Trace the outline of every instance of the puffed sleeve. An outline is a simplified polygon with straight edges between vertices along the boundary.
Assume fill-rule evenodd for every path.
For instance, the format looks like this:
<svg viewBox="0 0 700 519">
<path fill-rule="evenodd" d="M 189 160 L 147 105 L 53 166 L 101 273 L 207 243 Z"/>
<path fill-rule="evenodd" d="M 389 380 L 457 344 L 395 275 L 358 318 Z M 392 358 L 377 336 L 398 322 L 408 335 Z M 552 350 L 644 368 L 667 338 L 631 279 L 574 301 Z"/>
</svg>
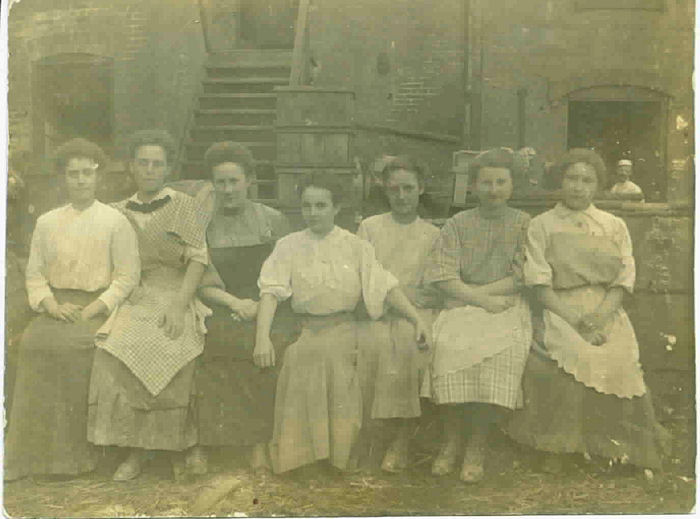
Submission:
<svg viewBox="0 0 700 519">
<path fill-rule="evenodd" d="M 365 220 L 363 220 L 360 224 L 356 233 L 358 237 L 371 243 L 371 241 L 368 230 L 367 229 L 367 225 L 365 224 Z"/>
<path fill-rule="evenodd" d="M 105 304 L 109 312 L 126 299 L 134 288 L 138 285 L 140 277 L 140 261 L 137 238 L 132 226 L 124 216 L 119 214 L 111 239 L 110 251 L 113 267 L 111 283 L 105 291 L 97 298 Z"/>
<path fill-rule="evenodd" d="M 39 312 L 43 311 L 39 304 L 46 298 L 53 295 L 46 277 L 45 276 L 46 268 L 44 227 L 42 217 L 37 222 L 32 238 L 30 248 L 30 252 L 25 273 L 26 279 L 26 286 L 30 307 L 35 311 Z"/>
<path fill-rule="evenodd" d="M 195 261 L 207 266 L 209 262 L 208 250 L 206 246 L 200 247 L 185 246 L 183 254 L 183 258 L 185 263 L 187 264 L 191 261 Z"/>
<path fill-rule="evenodd" d="M 292 268 L 292 248 L 287 240 L 278 241 L 270 256 L 266 259 L 262 267 L 258 281 L 261 296 L 266 293 L 274 295 L 280 302 L 289 298 L 292 294 L 291 280 Z"/>
<path fill-rule="evenodd" d="M 384 311 L 384 302 L 388 293 L 399 284 L 398 280 L 388 271 L 384 269 L 376 258 L 375 252 L 373 247 L 367 240 L 357 240 L 360 244 L 360 270 L 363 298 L 367 312 L 372 319 L 379 319 L 382 315 Z"/>
<path fill-rule="evenodd" d="M 454 219 L 449 219 L 442 228 L 439 236 L 433 245 L 427 261 L 423 277 L 424 284 L 431 284 L 444 281 L 461 280 L 460 261 L 461 246 L 456 226 Z"/>
<path fill-rule="evenodd" d="M 212 261 L 207 266 L 200 282 L 200 287 L 211 287 L 218 288 L 225 291 L 226 287 L 220 275 Z"/>
<path fill-rule="evenodd" d="M 515 252 L 512 264 L 511 265 L 511 271 L 516 287 L 521 288 L 524 283 L 524 267 L 526 259 L 526 254 L 525 250 L 527 241 L 527 234 L 530 221 L 529 215 L 523 215 L 523 219 L 519 221 L 520 225 L 520 230 L 516 244 Z"/>
<path fill-rule="evenodd" d="M 636 269 L 633 255 L 632 242 L 626 223 L 620 218 L 616 218 L 615 222 L 613 239 L 617 245 L 621 255 L 623 267 L 615 280 L 611 283 L 610 287 L 621 286 L 630 293 L 633 292 L 636 275 Z"/>
<path fill-rule="evenodd" d="M 534 286 L 538 285 L 551 286 L 553 275 L 551 267 L 546 259 L 547 236 L 544 221 L 541 217 L 535 217 L 529 224 L 527 232 L 527 237 L 525 251 L 526 260 L 523 269 L 523 275 L 525 286 Z"/>
</svg>

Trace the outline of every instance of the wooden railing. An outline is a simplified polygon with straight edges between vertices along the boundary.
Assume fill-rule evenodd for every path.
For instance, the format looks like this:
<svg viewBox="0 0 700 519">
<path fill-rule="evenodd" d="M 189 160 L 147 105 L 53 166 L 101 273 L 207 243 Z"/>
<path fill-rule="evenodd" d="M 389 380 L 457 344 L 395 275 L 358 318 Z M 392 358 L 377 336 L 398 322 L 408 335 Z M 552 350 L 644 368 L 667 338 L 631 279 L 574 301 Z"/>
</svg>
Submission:
<svg viewBox="0 0 700 519">
<path fill-rule="evenodd" d="M 308 20 L 309 4 L 311 0 L 300 0 L 299 5 L 295 30 L 294 47 L 292 57 L 292 63 L 290 77 L 290 86 L 301 86 L 305 84 L 308 76 L 309 53 Z"/>
</svg>

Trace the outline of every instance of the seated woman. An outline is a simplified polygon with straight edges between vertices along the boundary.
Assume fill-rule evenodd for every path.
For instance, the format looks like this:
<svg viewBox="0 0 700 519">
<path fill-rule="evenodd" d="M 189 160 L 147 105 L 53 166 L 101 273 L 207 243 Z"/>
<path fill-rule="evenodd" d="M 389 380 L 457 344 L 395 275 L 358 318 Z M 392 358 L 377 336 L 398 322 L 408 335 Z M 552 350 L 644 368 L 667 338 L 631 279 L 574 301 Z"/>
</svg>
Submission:
<svg viewBox="0 0 700 519">
<path fill-rule="evenodd" d="M 396 435 L 382 462 L 382 469 L 389 472 L 399 471 L 407 467 L 412 420 L 421 415 L 419 396 L 421 377 L 429 359 L 426 344 L 416 344 L 413 328 L 407 320 L 388 312 L 381 320 L 360 323 L 360 377 L 363 394 L 363 405 L 366 425 L 370 419 L 392 420 Z M 432 326 L 434 310 L 438 303 L 438 294 L 421 286 L 425 262 L 440 229 L 418 217 L 419 198 L 424 189 L 424 172 L 422 167 L 409 157 L 397 157 L 389 160 L 382 171 L 384 186 L 391 208 L 391 212 L 368 218 L 361 222 L 357 235 L 371 243 L 376 252 L 378 261 L 399 280 L 401 289 L 416 307 L 426 325 Z"/>
<path fill-rule="evenodd" d="M 521 378 L 530 345 L 532 331 L 528 304 L 520 293 L 526 228 L 530 219 L 527 213 L 506 206 L 513 189 L 513 152 L 502 148 L 486 151 L 474 158 L 468 169 L 480 204 L 477 208 L 458 213 L 447 221 L 433 250 L 424 277 L 426 283 L 434 283 L 445 295 L 447 309 L 441 312 L 433 328 L 435 351 L 430 367 L 430 376 L 424 388 L 424 396 L 430 396 L 441 410 L 446 439 L 432 469 L 434 475 L 443 475 L 453 471 L 460 448 L 464 425 L 470 425 L 471 434 L 467 443 L 460 478 L 467 483 L 483 479 L 483 466 L 490 427 L 518 405 L 521 395 Z"/>
<path fill-rule="evenodd" d="M 302 320 L 301 338 L 287 348 L 277 385 L 273 435 L 270 447 L 273 470 L 279 473 L 328 458 L 332 465 L 342 470 L 350 467 L 351 455 L 361 424 L 361 395 L 356 371 L 357 335 L 355 308 L 362 298 L 370 316 L 376 320 L 383 313 L 385 301 L 414 324 L 416 341 L 425 341 L 425 327 L 417 313 L 398 286 L 398 281 L 377 262 L 372 245 L 335 225 L 334 220 L 340 209 L 341 187 L 330 174 L 316 174 L 307 179 L 301 190 L 302 215 L 308 227 L 279 240 L 272 254 L 263 265 L 259 280 L 261 298 L 258 311 L 256 346 L 253 354 L 258 366 L 269 366 L 275 363 L 275 351 L 270 338 L 271 323 L 278 303 L 291 297 L 291 307 Z"/>
<path fill-rule="evenodd" d="M 77 474 L 94 470 L 98 453 L 88 442 L 86 436 L 88 389 L 93 359 L 95 334 L 107 318 L 129 294 L 139 281 L 139 258 L 135 233 L 124 216 L 116 210 L 94 199 L 99 169 L 107 160 L 98 145 L 82 139 L 73 139 L 57 149 L 56 167 L 64 177 L 69 203 L 39 217 L 33 234 L 26 272 L 26 286 L 31 309 L 40 313 L 25 330 L 20 346 L 17 376 L 5 452 L 5 480 L 11 480 L 31 474 Z"/>
<path fill-rule="evenodd" d="M 216 446 L 247 446 L 251 448 L 251 466 L 254 470 L 269 468 L 267 446 L 272 434 L 276 373 L 273 368 L 261 369 L 253 363 L 258 295 L 257 281 L 263 261 L 269 256 L 277 240 L 288 233 L 288 221 L 279 211 L 247 199 L 248 189 L 254 180 L 255 167 L 252 155 L 245 146 L 232 142 L 220 142 L 212 145 L 205 154 L 205 167 L 211 176 L 215 194 L 215 210 L 207 229 L 207 241 L 212 264 L 202 280 L 199 295 L 215 312 L 206 320 L 207 332 L 204 353 L 200 359 L 195 376 L 199 430 L 199 446 L 190 458 L 194 472 L 205 472 L 206 456 L 203 447 Z M 273 334 L 275 346 L 282 347 L 288 344 L 296 323 L 286 304 L 286 312 L 277 312 Z M 281 358 L 282 351 L 278 350 L 275 355 Z"/>
<path fill-rule="evenodd" d="M 210 312 L 195 296 L 208 261 L 205 239 L 206 217 L 191 197 L 163 186 L 176 147 L 168 133 L 156 130 L 144 130 L 133 135 L 130 147 L 131 169 L 138 191 L 132 197 L 116 204 L 136 230 L 141 260 L 141 283 L 97 337 L 97 347 L 89 395 L 88 440 L 97 445 L 112 445 L 131 448 L 128 457 L 115 472 L 114 479 L 122 482 L 137 477 L 141 471 L 145 450 L 164 450 L 176 453 L 196 445 L 197 433 L 193 394 L 195 361 L 204 348 L 205 318 Z M 184 471 L 182 456 L 174 455 L 172 459 L 176 478 Z"/>
<path fill-rule="evenodd" d="M 542 317 L 534 333 L 539 348 L 531 353 L 523 379 L 525 407 L 515 414 L 509 426 L 509 434 L 516 440 L 549 453 L 580 453 L 621 460 L 644 467 L 659 468 L 665 432 L 657 422 L 639 361 L 639 349 L 632 326 L 622 306 L 623 293 L 634 290 L 635 267 L 630 236 L 624 220 L 596 208 L 592 201 L 598 189 L 605 185 L 605 167 L 601 158 L 592 150 L 574 149 L 565 154 L 555 169 L 561 183 L 563 199 L 555 208 L 534 218 L 528 232 L 525 283 L 533 288 L 543 308 Z M 549 456 L 544 469 L 555 472 L 561 468 L 560 458 Z"/>
</svg>

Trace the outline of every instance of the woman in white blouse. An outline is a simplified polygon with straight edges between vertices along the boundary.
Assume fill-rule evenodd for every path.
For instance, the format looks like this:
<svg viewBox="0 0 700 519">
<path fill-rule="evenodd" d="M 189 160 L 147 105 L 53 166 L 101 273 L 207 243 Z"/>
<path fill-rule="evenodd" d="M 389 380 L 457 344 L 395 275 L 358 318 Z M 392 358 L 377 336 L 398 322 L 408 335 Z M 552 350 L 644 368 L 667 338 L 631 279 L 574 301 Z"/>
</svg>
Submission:
<svg viewBox="0 0 700 519">
<path fill-rule="evenodd" d="M 138 283 L 140 268 L 136 236 L 127 219 L 116 210 L 94 199 L 99 167 L 105 163 L 104 153 L 97 145 L 82 139 L 73 139 L 57 150 L 57 169 L 64 175 L 69 203 L 40 216 L 34 230 L 26 273 L 26 284 L 30 307 L 40 314 L 30 324 L 24 334 L 20 347 L 17 379 L 5 453 L 5 480 L 11 480 L 31 474 L 76 474 L 93 470 L 97 461 L 96 450 L 86 441 L 88 388 L 93 357 L 95 333 L 109 315 L 129 294 Z"/>
<path fill-rule="evenodd" d="M 271 325 L 278 303 L 291 297 L 291 307 L 303 320 L 301 337 L 286 350 L 277 386 L 273 435 L 270 450 L 274 472 L 279 473 L 328 458 L 331 464 L 342 470 L 350 467 L 352 450 L 360 428 L 362 415 L 360 390 L 356 371 L 357 329 L 354 309 L 362 299 L 371 318 L 377 319 L 383 314 L 385 302 L 414 324 L 417 341 L 424 341 L 427 335 L 425 327 L 416 311 L 398 286 L 398 280 L 380 265 L 370 244 L 347 231 L 336 227 L 333 220 L 340 210 L 340 187 L 329 175 L 316 175 L 308 179 L 301 188 L 302 215 L 307 226 L 305 230 L 288 235 L 278 241 L 273 252 L 263 265 L 258 283 L 261 294 L 254 360 L 261 367 L 273 365 L 276 359 L 270 337 Z"/>
</svg>

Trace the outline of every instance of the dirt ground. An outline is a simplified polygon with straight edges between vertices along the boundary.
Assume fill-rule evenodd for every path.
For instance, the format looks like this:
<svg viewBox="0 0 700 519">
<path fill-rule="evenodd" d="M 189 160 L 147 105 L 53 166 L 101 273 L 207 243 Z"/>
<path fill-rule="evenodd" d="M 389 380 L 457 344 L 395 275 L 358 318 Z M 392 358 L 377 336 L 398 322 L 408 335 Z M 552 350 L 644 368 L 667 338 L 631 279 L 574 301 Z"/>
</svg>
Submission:
<svg viewBox="0 0 700 519">
<path fill-rule="evenodd" d="M 694 422 L 682 421 L 666 424 L 674 436 L 673 453 L 664 469 L 649 480 L 640 470 L 595 459 L 589 462 L 578 456 L 569 456 L 565 474 L 553 476 L 539 471 L 540 456 L 536 452 L 513 443 L 498 432 L 494 435 L 486 465 L 486 479 L 477 485 L 465 485 L 453 474 L 444 478 L 430 476 L 430 466 L 437 449 L 436 422 L 431 421 L 416 428 L 411 468 L 401 475 L 391 475 L 375 470 L 352 474 L 342 474 L 322 463 L 280 476 L 249 474 L 242 451 L 215 451 L 210 458 L 210 475 L 173 482 L 169 459 L 161 452 L 151 460 L 139 478 L 129 483 L 115 483 L 109 478 L 124 453 L 107 450 L 98 470 L 90 475 L 74 479 L 29 478 L 6 484 L 4 490 L 4 507 L 9 516 L 91 517 L 177 516 L 206 515 L 242 517 L 249 516 L 333 516 L 430 515 L 627 514 L 687 513 L 694 508 L 695 496 L 694 460 L 695 456 Z M 219 490 L 232 487 L 231 491 L 217 497 Z"/>
</svg>

